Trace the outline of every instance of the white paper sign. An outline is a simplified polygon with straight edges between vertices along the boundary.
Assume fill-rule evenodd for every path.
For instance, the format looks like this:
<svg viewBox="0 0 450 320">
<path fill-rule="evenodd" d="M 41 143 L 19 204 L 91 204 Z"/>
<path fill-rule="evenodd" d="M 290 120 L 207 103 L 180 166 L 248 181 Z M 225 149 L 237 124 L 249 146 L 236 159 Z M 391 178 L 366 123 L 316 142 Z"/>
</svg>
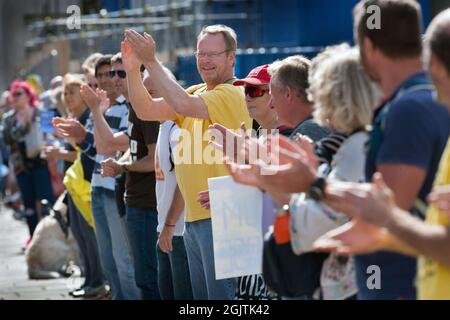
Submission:
<svg viewBox="0 0 450 320">
<path fill-rule="evenodd" d="M 247 186 L 234 182 L 231 176 L 208 178 L 213 237 L 216 279 L 223 279 L 262 273 L 262 252 L 263 248 L 262 221 L 262 200 L 263 194 L 258 188 Z"/>
</svg>

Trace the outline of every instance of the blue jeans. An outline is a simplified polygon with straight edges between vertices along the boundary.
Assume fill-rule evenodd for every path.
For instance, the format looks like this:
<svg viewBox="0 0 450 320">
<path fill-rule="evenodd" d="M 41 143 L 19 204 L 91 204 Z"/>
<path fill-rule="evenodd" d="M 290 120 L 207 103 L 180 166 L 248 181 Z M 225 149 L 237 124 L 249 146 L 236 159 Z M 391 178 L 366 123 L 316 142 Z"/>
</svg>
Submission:
<svg viewBox="0 0 450 320">
<path fill-rule="evenodd" d="M 49 171 L 47 165 L 40 165 L 27 172 L 22 172 L 18 174 L 16 178 L 17 182 L 27 214 L 26 219 L 29 230 L 30 236 L 32 236 L 39 220 L 37 213 L 36 201 L 39 200 L 47 199 L 51 206 L 54 202 L 54 198 Z"/>
<path fill-rule="evenodd" d="M 157 241 L 157 229 L 158 221 L 157 216 L 158 214 L 156 210 L 126 207 L 126 218 L 129 238 L 132 250 L 134 261 L 136 284 L 141 289 L 144 300 L 160 300 L 158 287 L 157 262 L 155 246 Z"/>
<path fill-rule="evenodd" d="M 77 243 L 84 263 L 85 279 L 83 287 L 98 287 L 104 283 L 104 279 L 98 251 L 97 243 L 94 230 L 86 221 L 81 214 L 70 196 L 68 196 L 68 200 L 70 223 L 70 228 Z"/>
<path fill-rule="evenodd" d="M 103 271 L 110 284 L 113 297 L 113 299 L 140 300 L 141 296 L 135 282 L 134 270 L 131 257 L 126 233 L 126 229 L 118 213 L 114 192 L 103 188 L 93 188 L 91 196 L 92 200 L 91 205 L 96 228 L 96 237 Z"/>
<path fill-rule="evenodd" d="M 158 281 L 160 293 L 163 300 L 192 300 L 193 298 L 189 269 L 186 251 L 183 238 L 182 236 L 174 236 L 172 242 L 172 251 L 168 253 L 164 253 L 160 248 L 158 242 L 156 246 L 158 262 Z"/>
<path fill-rule="evenodd" d="M 186 222 L 185 227 L 184 239 L 187 253 L 193 294 L 195 300 L 230 300 L 234 299 L 236 290 L 237 282 L 237 278 L 216 280 L 215 275 L 214 256 L 212 230 L 211 219 L 206 219 L 193 222 Z"/>
</svg>

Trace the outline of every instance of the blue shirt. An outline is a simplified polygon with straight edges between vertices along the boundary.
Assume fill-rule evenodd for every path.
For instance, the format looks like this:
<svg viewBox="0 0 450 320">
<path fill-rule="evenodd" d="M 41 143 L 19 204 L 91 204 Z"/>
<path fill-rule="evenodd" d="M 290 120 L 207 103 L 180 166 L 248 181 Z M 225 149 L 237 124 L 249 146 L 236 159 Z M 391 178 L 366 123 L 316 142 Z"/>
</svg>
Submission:
<svg viewBox="0 0 450 320">
<path fill-rule="evenodd" d="M 444 149 L 449 135 L 450 121 L 447 109 L 443 106 L 436 103 L 433 98 L 433 93 L 431 89 L 424 89 L 409 91 L 413 86 L 427 86 L 432 85 L 425 73 L 421 72 L 411 77 L 401 84 L 391 97 L 375 113 L 366 164 L 366 178 L 370 182 L 379 164 L 399 164 L 415 166 L 426 170 L 426 177 L 417 197 L 426 203 L 426 196 L 431 190 L 434 177 L 438 168 L 439 160 Z M 372 254 L 355 256 L 358 290 L 358 299 L 415 299 L 415 291 L 414 281 L 416 273 L 416 258 L 388 252 L 379 252 Z M 375 265 L 380 268 L 381 276 L 381 289 L 368 289 L 367 281 L 374 272 L 368 272 L 368 266 Z M 377 131 L 377 125 L 385 112 L 381 126 L 383 129 Z M 399 90 L 406 90 L 404 94 L 398 97 Z"/>
</svg>

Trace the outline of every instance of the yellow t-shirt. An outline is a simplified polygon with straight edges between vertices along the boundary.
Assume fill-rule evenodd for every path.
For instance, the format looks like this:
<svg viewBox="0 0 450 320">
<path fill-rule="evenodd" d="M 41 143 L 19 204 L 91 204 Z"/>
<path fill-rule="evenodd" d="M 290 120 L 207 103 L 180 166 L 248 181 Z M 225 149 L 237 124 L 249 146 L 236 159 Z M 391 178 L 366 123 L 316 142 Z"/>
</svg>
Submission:
<svg viewBox="0 0 450 320">
<path fill-rule="evenodd" d="M 435 300 L 450 299 L 450 268 L 436 261 L 426 257 L 422 256 L 419 257 L 418 272 L 418 299 L 423 300 Z M 450 184 L 450 138 L 449 140 L 440 161 L 438 173 L 437 173 L 434 185 L 445 185 Z M 430 224 L 435 224 L 447 226 L 449 225 L 449 217 L 443 212 L 441 212 L 432 205 L 428 208 L 426 222 Z"/>
<path fill-rule="evenodd" d="M 180 139 L 174 154 L 176 175 L 178 184 L 185 201 L 185 222 L 191 222 L 211 218 L 210 211 L 202 208 L 198 202 L 198 193 L 208 189 L 208 178 L 230 175 L 222 160 L 222 154 L 211 146 L 207 146 L 211 136 L 207 133 L 209 125 L 218 123 L 230 129 L 238 129 L 243 121 L 251 129 L 252 121 L 249 116 L 242 87 L 237 87 L 230 84 L 220 84 L 212 90 L 206 90 L 206 85 L 202 84 L 188 88 L 187 92 L 201 97 L 208 108 L 210 119 L 202 119 L 187 117 L 180 115 L 176 121 L 180 128 Z"/>
</svg>

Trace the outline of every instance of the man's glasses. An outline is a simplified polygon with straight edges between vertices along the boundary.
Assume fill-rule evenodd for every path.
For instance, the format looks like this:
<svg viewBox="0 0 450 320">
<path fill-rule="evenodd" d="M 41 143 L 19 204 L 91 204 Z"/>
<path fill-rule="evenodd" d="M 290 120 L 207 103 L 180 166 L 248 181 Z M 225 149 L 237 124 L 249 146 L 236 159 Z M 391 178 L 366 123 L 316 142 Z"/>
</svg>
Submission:
<svg viewBox="0 0 450 320">
<path fill-rule="evenodd" d="M 245 95 L 248 96 L 252 98 L 262 97 L 266 92 L 270 92 L 269 91 L 268 89 L 264 89 L 260 86 L 247 86 L 243 89 L 245 90 Z"/>
<path fill-rule="evenodd" d="M 223 50 L 225 51 L 215 53 L 215 52 L 208 53 L 198 52 L 194 52 L 194 54 L 198 59 L 202 58 L 207 58 L 211 59 L 216 58 L 222 54 L 231 51 L 229 50 Z"/>
<path fill-rule="evenodd" d="M 113 71 L 109 71 L 109 77 L 111 78 L 115 78 L 113 77 L 117 74 L 118 77 L 122 79 L 125 79 L 126 77 L 126 71 L 122 70 L 111 70 Z"/>
</svg>

